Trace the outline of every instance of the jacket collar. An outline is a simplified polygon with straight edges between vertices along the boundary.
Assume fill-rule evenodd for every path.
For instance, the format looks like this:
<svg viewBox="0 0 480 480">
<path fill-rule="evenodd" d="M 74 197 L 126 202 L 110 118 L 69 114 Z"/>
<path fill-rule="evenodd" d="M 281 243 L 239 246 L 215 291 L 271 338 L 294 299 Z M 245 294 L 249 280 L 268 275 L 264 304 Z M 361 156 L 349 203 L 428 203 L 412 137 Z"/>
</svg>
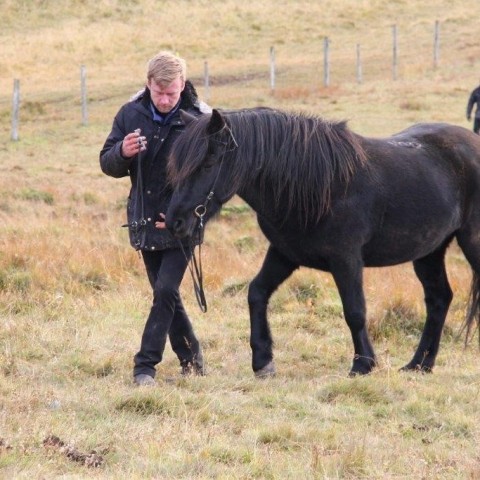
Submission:
<svg viewBox="0 0 480 480">
<path fill-rule="evenodd" d="M 155 106 L 151 100 L 149 106 L 151 112 L 153 116 L 153 120 L 157 123 L 161 125 L 165 125 L 169 124 L 178 111 L 180 106 L 181 101 L 179 101 L 176 105 L 171 111 L 166 114 L 161 114 Z"/>
</svg>

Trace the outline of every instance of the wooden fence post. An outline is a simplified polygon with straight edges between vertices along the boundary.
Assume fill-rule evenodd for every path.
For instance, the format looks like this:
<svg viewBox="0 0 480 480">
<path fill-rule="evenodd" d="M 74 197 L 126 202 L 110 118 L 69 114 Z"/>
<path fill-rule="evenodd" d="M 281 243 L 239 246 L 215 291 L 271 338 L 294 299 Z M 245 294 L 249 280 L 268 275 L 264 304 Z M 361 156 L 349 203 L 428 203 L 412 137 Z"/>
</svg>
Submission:
<svg viewBox="0 0 480 480">
<path fill-rule="evenodd" d="M 437 20 L 435 21 L 434 34 L 434 53 L 433 58 L 434 68 L 435 70 L 438 66 L 439 61 L 440 41 L 440 28 L 439 21 Z"/>
<path fill-rule="evenodd" d="M 392 66 L 393 76 L 393 80 L 397 80 L 398 51 L 397 27 L 397 26 L 398 25 L 393 25 L 392 29 L 393 43 L 393 62 Z"/>
<path fill-rule="evenodd" d="M 275 51 L 273 45 L 270 49 L 270 81 L 271 93 L 274 94 L 275 90 Z"/>
<path fill-rule="evenodd" d="M 361 57 L 360 44 L 357 44 L 356 49 L 356 73 L 357 83 L 360 84 L 362 83 L 362 70 Z"/>
<path fill-rule="evenodd" d="M 19 79 L 14 79 L 13 95 L 12 106 L 12 121 L 11 140 L 18 141 L 19 138 L 18 133 L 19 119 L 20 97 L 20 83 Z"/>
<path fill-rule="evenodd" d="M 330 85 L 330 71 L 329 50 L 329 41 L 328 37 L 325 37 L 324 40 L 324 86 L 327 87 Z"/>
<path fill-rule="evenodd" d="M 208 61 L 204 61 L 204 82 L 205 94 L 204 92 L 205 98 L 205 102 L 207 102 L 208 103 L 210 95 L 210 87 L 209 74 Z"/>
<path fill-rule="evenodd" d="M 85 65 L 81 65 L 80 71 L 81 91 L 82 116 L 82 125 L 86 126 L 88 123 L 87 99 L 86 76 L 86 69 Z"/>
</svg>

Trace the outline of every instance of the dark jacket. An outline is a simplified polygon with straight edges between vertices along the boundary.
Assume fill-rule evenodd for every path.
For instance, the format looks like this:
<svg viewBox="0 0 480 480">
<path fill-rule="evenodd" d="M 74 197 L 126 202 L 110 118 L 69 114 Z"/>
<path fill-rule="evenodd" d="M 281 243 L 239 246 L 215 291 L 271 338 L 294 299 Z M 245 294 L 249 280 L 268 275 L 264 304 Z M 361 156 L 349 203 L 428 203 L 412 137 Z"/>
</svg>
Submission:
<svg viewBox="0 0 480 480">
<path fill-rule="evenodd" d="M 475 115 L 476 118 L 480 118 L 480 86 L 473 90 L 469 98 L 467 105 L 467 109 L 466 113 L 467 119 L 470 119 L 471 117 L 472 110 L 475 103 L 477 104 Z"/>
<path fill-rule="evenodd" d="M 131 179 L 131 187 L 127 207 L 127 218 L 131 245 L 138 250 L 147 250 L 152 251 L 178 247 L 178 243 L 167 229 L 157 229 L 154 223 L 160 219 L 159 212 L 166 213 L 172 191 L 166 180 L 166 166 L 169 152 L 173 143 L 181 134 L 185 127 L 178 110 L 165 126 L 153 121 L 153 116 L 150 106 L 150 90 L 146 88 L 122 107 L 114 118 L 112 129 L 100 153 L 100 163 L 102 171 L 109 176 L 120 178 L 129 175 Z M 125 136 L 138 128 L 141 128 L 141 135 L 147 138 L 147 150 L 131 158 L 124 158 L 121 153 L 122 142 Z M 180 108 L 196 116 L 200 115 L 203 109 L 193 86 L 188 80 L 180 99 Z M 198 244 L 198 238 L 194 243 Z"/>
</svg>

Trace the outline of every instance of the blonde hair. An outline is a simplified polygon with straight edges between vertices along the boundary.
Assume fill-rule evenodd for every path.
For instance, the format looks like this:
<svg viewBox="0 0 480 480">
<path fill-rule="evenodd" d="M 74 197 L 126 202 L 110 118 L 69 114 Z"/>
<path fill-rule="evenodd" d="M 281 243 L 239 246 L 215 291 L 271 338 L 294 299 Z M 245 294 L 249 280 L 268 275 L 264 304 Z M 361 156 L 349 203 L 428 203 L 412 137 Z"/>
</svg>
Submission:
<svg viewBox="0 0 480 480">
<path fill-rule="evenodd" d="M 147 80 L 149 83 L 152 79 L 156 84 L 163 85 L 167 85 L 171 83 L 179 77 L 184 81 L 186 80 L 186 64 L 185 60 L 168 51 L 161 51 L 148 61 Z"/>
</svg>

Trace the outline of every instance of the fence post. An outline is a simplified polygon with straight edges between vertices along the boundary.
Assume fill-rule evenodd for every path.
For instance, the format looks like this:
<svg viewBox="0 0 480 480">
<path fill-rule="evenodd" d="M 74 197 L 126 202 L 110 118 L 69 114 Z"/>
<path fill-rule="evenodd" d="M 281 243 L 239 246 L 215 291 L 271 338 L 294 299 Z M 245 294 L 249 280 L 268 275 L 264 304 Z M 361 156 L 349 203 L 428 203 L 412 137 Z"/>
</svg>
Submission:
<svg viewBox="0 0 480 480">
<path fill-rule="evenodd" d="M 14 79 L 13 95 L 12 106 L 12 122 L 11 141 L 18 141 L 19 137 L 18 136 L 19 116 L 20 98 L 20 83 L 19 79 Z"/>
<path fill-rule="evenodd" d="M 357 83 L 360 84 L 362 83 L 362 70 L 361 57 L 360 44 L 357 44 L 356 49 L 356 71 Z"/>
<path fill-rule="evenodd" d="M 328 87 L 330 83 L 330 72 L 329 51 L 329 41 L 328 37 L 325 37 L 324 40 L 324 87 Z"/>
<path fill-rule="evenodd" d="M 270 81 L 271 93 L 274 94 L 275 90 L 275 51 L 273 45 L 270 49 Z"/>
<path fill-rule="evenodd" d="M 433 60 L 434 64 L 434 68 L 437 68 L 439 61 L 440 38 L 440 25 L 438 20 L 435 21 L 434 34 L 434 58 Z"/>
<path fill-rule="evenodd" d="M 81 65 L 80 71 L 81 89 L 81 93 L 82 115 L 82 123 L 85 127 L 88 123 L 87 100 L 86 77 L 86 69 L 85 65 Z"/>
<path fill-rule="evenodd" d="M 208 103 L 210 95 L 209 80 L 209 76 L 208 61 L 204 61 L 204 82 L 205 94 L 204 92 L 205 98 L 205 102 L 207 102 Z"/>
<path fill-rule="evenodd" d="M 393 62 L 392 66 L 393 76 L 393 80 L 397 80 L 397 63 L 398 59 L 397 58 L 398 54 L 397 25 L 393 25 L 392 29 L 393 43 Z"/>
</svg>

